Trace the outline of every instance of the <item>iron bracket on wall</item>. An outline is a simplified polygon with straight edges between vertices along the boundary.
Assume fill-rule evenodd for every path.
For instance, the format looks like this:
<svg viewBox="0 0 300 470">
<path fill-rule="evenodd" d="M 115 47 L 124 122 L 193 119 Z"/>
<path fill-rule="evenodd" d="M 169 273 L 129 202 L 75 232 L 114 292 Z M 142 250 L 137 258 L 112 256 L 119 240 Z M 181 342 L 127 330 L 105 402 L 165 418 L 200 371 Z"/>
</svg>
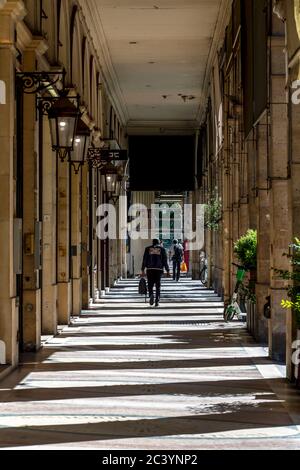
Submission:
<svg viewBox="0 0 300 470">
<path fill-rule="evenodd" d="M 38 72 L 17 72 L 16 75 L 17 82 L 17 86 L 21 87 L 22 91 L 26 94 L 36 94 L 47 90 L 56 86 L 60 81 L 62 84 L 62 89 L 65 89 L 65 82 L 66 72 L 65 70 L 61 72 L 44 72 L 46 71 Z"/>
</svg>

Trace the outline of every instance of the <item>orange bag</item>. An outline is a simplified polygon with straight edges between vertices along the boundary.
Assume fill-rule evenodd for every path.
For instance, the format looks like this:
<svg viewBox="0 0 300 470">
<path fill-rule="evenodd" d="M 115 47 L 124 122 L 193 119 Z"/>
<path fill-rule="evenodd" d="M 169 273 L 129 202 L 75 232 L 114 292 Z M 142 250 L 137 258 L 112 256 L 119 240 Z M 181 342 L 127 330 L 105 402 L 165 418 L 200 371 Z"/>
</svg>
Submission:
<svg viewBox="0 0 300 470">
<path fill-rule="evenodd" d="M 187 266 L 184 260 L 181 264 L 181 268 L 180 269 L 182 273 L 186 273 L 187 271 Z"/>
</svg>

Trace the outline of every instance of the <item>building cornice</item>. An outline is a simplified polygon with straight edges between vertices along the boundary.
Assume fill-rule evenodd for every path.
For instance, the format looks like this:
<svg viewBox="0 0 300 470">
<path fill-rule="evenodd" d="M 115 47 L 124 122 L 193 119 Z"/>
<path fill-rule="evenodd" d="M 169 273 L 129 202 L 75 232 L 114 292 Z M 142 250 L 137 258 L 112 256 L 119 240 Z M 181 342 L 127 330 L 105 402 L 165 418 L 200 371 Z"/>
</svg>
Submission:
<svg viewBox="0 0 300 470">
<path fill-rule="evenodd" d="M 95 0 L 91 0 L 88 2 L 85 0 L 77 0 L 80 8 L 81 17 L 81 21 L 84 21 L 86 29 L 90 34 L 90 38 L 96 52 L 96 55 L 98 59 L 98 64 L 102 72 L 102 78 L 105 83 L 106 92 L 118 115 L 123 126 L 125 126 L 129 120 L 129 116 L 126 104 L 111 58 L 99 11 L 99 6 Z"/>
<path fill-rule="evenodd" d="M 202 95 L 196 119 L 198 123 L 201 123 L 203 119 L 203 115 L 205 112 L 207 99 L 208 97 L 211 78 L 211 74 L 212 70 L 218 51 L 222 45 L 225 37 L 225 33 L 227 25 L 229 24 L 232 13 L 232 0 L 222 0 L 218 17 L 213 38 L 207 62 L 205 75 L 202 87 Z"/>
</svg>

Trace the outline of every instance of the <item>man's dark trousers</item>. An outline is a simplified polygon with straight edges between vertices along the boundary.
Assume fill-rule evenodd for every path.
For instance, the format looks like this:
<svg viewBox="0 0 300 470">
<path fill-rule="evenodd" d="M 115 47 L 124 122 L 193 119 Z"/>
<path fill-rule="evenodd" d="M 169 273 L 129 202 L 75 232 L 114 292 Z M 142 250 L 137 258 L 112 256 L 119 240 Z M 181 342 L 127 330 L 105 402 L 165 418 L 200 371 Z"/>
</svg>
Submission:
<svg viewBox="0 0 300 470">
<path fill-rule="evenodd" d="M 173 260 L 173 280 L 175 280 L 179 281 L 180 277 L 181 269 L 181 260 Z"/>
<path fill-rule="evenodd" d="M 154 298 L 154 290 L 153 292 L 154 284 L 156 287 L 156 302 L 158 303 L 160 299 L 161 285 L 161 280 L 163 272 L 160 270 L 152 269 L 148 269 L 147 271 L 148 287 L 150 298 L 153 296 Z"/>
</svg>

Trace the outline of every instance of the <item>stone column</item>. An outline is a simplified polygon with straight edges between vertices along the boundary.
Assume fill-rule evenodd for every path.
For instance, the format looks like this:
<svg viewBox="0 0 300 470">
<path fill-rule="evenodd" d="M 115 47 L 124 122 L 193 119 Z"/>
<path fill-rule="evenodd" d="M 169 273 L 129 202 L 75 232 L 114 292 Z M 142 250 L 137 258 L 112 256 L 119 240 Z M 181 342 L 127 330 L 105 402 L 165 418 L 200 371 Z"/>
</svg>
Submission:
<svg viewBox="0 0 300 470">
<path fill-rule="evenodd" d="M 127 243 L 125 238 L 123 238 L 123 234 L 125 234 L 125 232 L 127 225 L 127 197 L 124 193 L 122 196 L 120 200 L 120 206 L 119 215 L 120 217 L 119 226 L 121 229 L 122 236 L 121 243 L 121 274 L 122 278 L 126 279 L 127 277 Z"/>
<path fill-rule="evenodd" d="M 89 232 L 88 223 L 88 164 L 85 164 L 82 169 L 82 186 L 81 190 L 82 220 L 82 277 L 82 307 L 86 310 L 89 306 L 89 276 L 88 243 Z"/>
<path fill-rule="evenodd" d="M 104 262 L 102 248 L 102 241 L 99 237 L 98 239 L 97 232 L 95 236 L 96 237 L 97 257 L 97 284 L 98 296 L 102 295 L 101 291 L 103 291 L 102 287 L 104 279 L 104 275 L 103 264 Z M 97 207 L 99 207 L 102 203 L 102 178 L 100 172 L 98 171 L 96 175 L 97 179 Z M 96 219 L 95 226 L 98 223 L 99 219 Z"/>
<path fill-rule="evenodd" d="M 256 176 L 257 186 L 256 190 L 257 198 L 257 234 L 258 238 L 257 257 L 257 272 L 256 295 L 257 300 L 256 307 L 256 315 L 254 329 L 254 334 L 257 340 L 263 343 L 268 343 L 268 322 L 263 313 L 263 309 L 266 302 L 266 298 L 269 294 L 270 280 L 270 199 L 268 172 L 268 123 L 267 116 L 264 116 L 257 128 L 257 153 L 256 157 L 257 161 L 257 178 Z"/>
<path fill-rule="evenodd" d="M 200 250 L 196 249 L 190 252 L 190 256 L 191 270 L 193 280 L 200 280 Z M 196 190 L 191 193 L 191 197 L 189 203 L 193 204 L 193 224 L 192 229 L 195 234 L 197 228 L 196 211 L 197 204 L 199 204 L 201 195 L 199 190 Z M 208 274 L 210 278 L 211 266 L 211 240 L 210 233 L 208 230 L 205 238 L 206 238 L 205 243 L 205 247 L 202 247 L 202 249 L 206 249 L 206 255 L 209 262 L 209 272 Z"/>
<path fill-rule="evenodd" d="M 41 160 L 36 138 L 38 127 L 38 123 L 36 119 L 36 98 L 35 94 L 24 94 L 23 123 L 23 172 L 24 176 L 23 181 L 23 230 L 24 244 L 23 259 L 23 348 L 27 351 L 34 351 L 40 348 L 41 334 L 41 289 L 39 271 L 39 267 L 36 263 L 36 254 L 38 249 L 37 230 L 37 226 L 40 216 L 39 197 L 41 189 L 38 183 Z M 38 56 L 44 54 L 47 48 L 43 38 L 33 38 L 31 43 L 27 44 L 23 54 L 23 70 L 30 72 L 35 71 Z"/>
<path fill-rule="evenodd" d="M 98 206 L 99 202 L 98 196 L 96 192 L 97 179 L 99 176 L 99 171 L 94 169 L 91 170 L 90 184 L 91 186 L 90 195 L 92 199 L 91 202 L 91 207 L 92 211 L 90 220 L 89 221 L 89 226 L 92 234 L 92 238 L 90 247 L 90 251 L 92 255 L 92 263 L 91 270 L 92 274 L 90 279 L 92 290 L 92 296 L 94 299 L 99 295 L 98 286 L 98 271 L 100 268 L 98 265 L 99 261 L 97 257 L 97 247 L 98 239 L 96 233 L 96 229 L 98 220 L 96 216 Z"/>
<path fill-rule="evenodd" d="M 291 220 L 292 228 L 291 238 L 295 237 L 299 238 L 300 232 L 300 104 L 291 104 L 290 115 L 290 148 L 291 154 L 290 156 L 291 182 L 289 206 L 292 212 Z M 286 360 L 287 364 L 287 374 L 290 379 L 294 379 L 294 367 L 292 363 L 291 356 L 292 351 L 291 348 L 293 341 L 297 339 L 297 327 L 295 319 L 295 315 L 290 312 L 286 312 L 288 324 L 287 333 L 287 356 Z M 294 77 L 300 76 L 300 65 L 299 61 L 291 72 L 291 76 Z"/>
<path fill-rule="evenodd" d="M 71 166 L 71 177 L 72 181 L 71 188 L 71 236 L 72 254 L 71 252 L 72 268 L 71 276 L 72 280 L 72 312 L 73 316 L 79 316 L 82 308 L 82 288 L 81 265 L 81 171 L 77 175 Z"/>
<path fill-rule="evenodd" d="M 271 193 L 271 268 L 288 269 L 289 265 L 288 259 L 282 256 L 288 250 L 288 246 L 292 239 L 291 223 L 292 219 L 291 207 L 289 199 L 290 185 L 288 170 L 289 159 L 288 144 L 288 116 L 287 97 L 285 87 L 286 82 L 285 69 L 285 58 L 284 54 L 285 38 L 273 36 L 271 44 L 271 95 L 270 114 L 271 124 L 270 149 L 271 158 L 270 167 L 272 188 Z M 287 313 L 281 308 L 281 301 L 286 295 L 283 281 L 272 275 L 271 280 L 271 306 L 272 314 L 270 322 L 269 339 L 270 356 L 276 360 L 284 360 L 286 356 L 286 338 L 291 336 Z"/>
<path fill-rule="evenodd" d="M 231 198 L 229 166 L 230 154 L 228 128 L 225 121 L 224 140 L 223 160 L 222 173 L 222 181 L 223 195 L 222 199 L 223 205 L 223 267 L 223 279 L 224 299 L 225 305 L 229 301 L 232 292 L 231 285 L 232 284 L 231 279 L 232 268 L 231 264 L 232 260 L 232 245 L 231 218 Z M 228 100 L 225 96 L 224 103 L 224 109 L 225 115 L 228 114 Z M 226 94 L 228 94 L 228 82 L 226 85 Z"/>
<path fill-rule="evenodd" d="M 0 105 L 0 183 L 2 190 L 0 209 L 0 257 L 1 261 L 0 282 L 0 340 L 5 342 L 6 350 L 6 364 L 16 365 L 18 361 L 18 308 L 16 300 L 16 292 L 13 259 L 14 254 L 13 239 L 14 197 L 14 171 L 13 167 L 14 157 L 14 126 L 15 104 L 14 98 L 15 84 L 15 60 L 16 52 L 14 47 L 15 35 L 15 23 L 23 18 L 25 14 L 23 2 L 5 2 L 4 7 L 0 4 L 0 79 L 5 83 L 5 103 Z"/>
<path fill-rule="evenodd" d="M 116 249 L 116 279 L 118 280 L 121 276 L 121 242 L 119 234 L 120 230 L 119 231 L 120 227 L 120 201 L 118 200 L 116 208 L 117 210 L 117 230 Z"/>
<path fill-rule="evenodd" d="M 118 239 L 112 239 L 114 240 L 110 240 L 110 252 L 109 261 L 110 267 L 109 274 L 110 272 L 109 281 L 109 287 L 113 287 L 115 283 L 115 282 L 118 278 L 118 247 L 119 247 L 118 243 Z M 118 237 L 118 228 L 119 205 L 117 201 L 115 205 L 114 205 L 116 213 L 116 236 Z M 113 201 L 111 199 L 110 204 L 113 204 Z"/>
<path fill-rule="evenodd" d="M 57 334 L 57 299 L 56 268 L 56 230 L 57 226 L 56 222 L 56 195 L 57 183 L 56 178 L 57 158 L 51 147 L 51 139 L 48 118 L 44 116 L 43 125 L 43 252 L 42 267 L 43 271 L 42 294 L 42 334 L 53 335 Z"/>
<path fill-rule="evenodd" d="M 58 164 L 58 238 L 57 242 L 58 248 L 58 298 L 58 324 L 65 325 L 69 324 L 71 311 L 72 293 L 71 291 L 70 268 L 69 232 L 70 228 L 69 214 L 70 208 L 69 185 L 69 163 L 59 161 Z"/>
</svg>

